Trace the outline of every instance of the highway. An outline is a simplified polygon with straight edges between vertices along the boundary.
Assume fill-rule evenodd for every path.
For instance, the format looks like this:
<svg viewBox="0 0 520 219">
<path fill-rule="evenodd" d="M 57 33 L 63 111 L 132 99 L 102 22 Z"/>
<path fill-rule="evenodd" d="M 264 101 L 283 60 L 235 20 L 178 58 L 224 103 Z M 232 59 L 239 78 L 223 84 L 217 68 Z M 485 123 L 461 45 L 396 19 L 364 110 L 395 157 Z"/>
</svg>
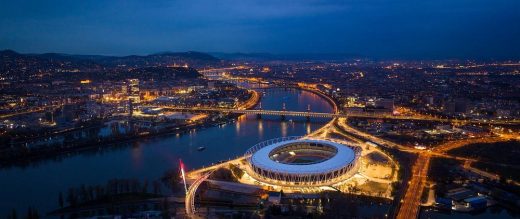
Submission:
<svg viewBox="0 0 520 219">
<path fill-rule="evenodd" d="M 434 152 L 445 153 L 450 150 L 452 150 L 469 144 L 482 143 L 493 143 L 506 140 L 505 138 L 501 137 L 484 137 L 482 138 L 471 138 L 459 140 L 451 141 L 445 143 L 438 146 L 433 149 Z"/>
<path fill-rule="evenodd" d="M 57 108 L 61 107 L 66 104 L 60 104 L 56 105 L 51 105 L 47 106 L 37 107 L 33 109 L 25 111 L 9 113 L 7 114 L 2 114 L 0 115 L 0 119 L 8 118 L 10 117 L 27 114 L 39 112 L 43 112 L 45 110 Z"/>
<path fill-rule="evenodd" d="M 412 168 L 412 176 L 400 208 L 396 218 L 399 219 L 408 219 L 417 218 L 420 209 L 421 195 L 423 191 L 426 184 L 429 167 L 430 161 L 430 155 L 427 153 L 420 153 L 415 163 Z"/>
<path fill-rule="evenodd" d="M 412 173 L 412 176 L 403 199 L 396 218 L 403 218 L 407 219 L 412 218 L 417 218 L 420 209 L 421 195 L 426 185 L 431 157 L 445 157 L 464 161 L 466 165 L 472 162 L 478 161 L 478 160 L 470 158 L 454 156 L 446 154 L 447 151 L 452 150 L 456 148 L 463 147 L 469 144 L 482 143 L 490 143 L 507 140 L 507 138 L 501 137 L 492 137 L 472 138 L 446 142 L 436 147 L 430 151 L 417 149 L 401 145 L 369 134 L 356 129 L 347 124 L 347 118 L 340 118 L 338 121 L 338 126 L 347 132 L 361 137 L 371 141 L 383 147 L 389 147 L 396 148 L 402 151 L 420 154 L 411 169 Z M 519 136 L 514 136 L 510 138 L 515 138 Z M 497 165 L 501 164 L 493 163 Z"/>
<path fill-rule="evenodd" d="M 372 135 L 356 129 L 348 124 L 347 118 L 352 117 L 356 117 L 380 119 L 417 120 L 427 121 L 446 122 L 461 124 L 520 124 L 520 121 L 485 121 L 445 119 L 418 115 L 407 116 L 356 114 L 325 113 L 278 110 L 260 110 L 262 109 L 246 110 L 253 105 L 245 104 L 249 106 L 247 107 L 236 109 L 208 108 L 183 108 L 168 106 L 157 106 L 163 108 L 180 111 L 203 112 L 216 112 L 246 114 L 297 116 L 329 118 L 334 118 L 331 122 L 313 133 L 314 136 L 322 132 L 326 133 L 328 129 L 333 127 L 333 123 L 337 121 L 338 127 L 347 132 L 373 142 L 383 147 L 395 148 L 401 151 L 418 154 L 418 158 L 411 168 L 412 175 L 409 182 L 400 207 L 397 214 L 397 218 L 417 218 L 420 210 L 421 200 L 421 195 L 427 183 L 431 157 L 445 157 L 464 161 L 466 165 L 477 160 L 469 158 L 453 156 L 446 154 L 447 151 L 470 144 L 479 143 L 488 143 L 500 141 L 506 139 L 503 137 L 494 137 L 472 138 L 447 142 L 440 145 L 430 151 L 417 149 L 398 144 Z M 186 197 L 186 211 L 188 215 L 195 216 L 195 211 L 194 200 L 196 191 L 199 185 L 217 168 L 230 162 L 236 161 L 245 158 L 240 156 L 239 158 L 232 160 L 199 170 L 191 172 L 190 177 L 198 177 L 190 188 Z M 258 96 L 251 98 L 251 103 L 258 101 Z"/>
<path fill-rule="evenodd" d="M 402 151 L 405 151 L 413 153 L 420 152 L 420 150 L 413 148 L 404 146 L 372 135 L 358 130 L 348 125 L 346 118 L 342 118 L 338 120 L 338 125 L 342 128 L 347 132 L 360 136 L 381 146 L 385 147 L 396 148 Z"/>
<path fill-rule="evenodd" d="M 412 175 L 401 203 L 397 216 L 397 218 L 417 218 L 420 210 L 421 200 L 421 195 L 427 183 L 431 157 L 444 157 L 461 160 L 467 163 L 478 161 L 474 159 L 454 156 L 446 154 L 447 151 L 470 144 L 479 143 L 485 143 L 496 142 L 505 139 L 501 137 L 473 138 L 447 142 L 430 151 L 417 149 L 398 144 L 369 134 L 356 129 L 348 125 L 346 118 L 340 118 L 331 121 L 326 125 L 312 133 L 313 136 L 323 132 L 327 132 L 329 128 L 334 128 L 333 124 L 337 120 L 338 127 L 349 133 L 356 135 L 371 141 L 383 147 L 390 147 L 411 153 L 415 153 L 419 155 L 411 169 Z M 188 177 L 197 179 L 189 189 L 186 198 L 186 212 L 196 218 L 194 200 L 196 191 L 199 185 L 216 169 L 231 162 L 238 162 L 245 157 L 239 157 L 234 159 L 188 173 Z"/>
</svg>

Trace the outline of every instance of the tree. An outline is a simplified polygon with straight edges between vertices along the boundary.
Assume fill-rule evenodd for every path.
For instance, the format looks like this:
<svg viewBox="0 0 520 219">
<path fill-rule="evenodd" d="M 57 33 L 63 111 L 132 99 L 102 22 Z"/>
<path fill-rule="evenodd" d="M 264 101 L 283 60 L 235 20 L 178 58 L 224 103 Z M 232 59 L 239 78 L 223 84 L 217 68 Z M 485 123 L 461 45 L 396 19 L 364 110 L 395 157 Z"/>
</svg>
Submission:
<svg viewBox="0 0 520 219">
<path fill-rule="evenodd" d="M 161 186 L 159 182 L 157 181 L 153 181 L 153 188 L 154 194 L 160 194 L 161 192 L 161 188 L 160 188 Z"/>
<path fill-rule="evenodd" d="M 141 192 L 144 194 L 148 193 L 148 181 L 145 179 L 143 183 L 142 190 Z"/>
<path fill-rule="evenodd" d="M 87 189 L 87 199 L 90 200 L 95 200 L 94 191 L 94 187 L 92 186 L 88 186 Z"/>
<path fill-rule="evenodd" d="M 76 206 L 77 202 L 77 196 L 76 196 L 74 188 L 69 188 L 69 190 L 67 194 L 67 201 L 70 206 Z"/>
<path fill-rule="evenodd" d="M 179 187 L 180 176 L 179 175 L 178 168 L 173 168 L 165 172 L 161 178 L 161 180 L 166 187 L 171 189 L 172 192 L 174 192 L 178 191 Z"/>
</svg>

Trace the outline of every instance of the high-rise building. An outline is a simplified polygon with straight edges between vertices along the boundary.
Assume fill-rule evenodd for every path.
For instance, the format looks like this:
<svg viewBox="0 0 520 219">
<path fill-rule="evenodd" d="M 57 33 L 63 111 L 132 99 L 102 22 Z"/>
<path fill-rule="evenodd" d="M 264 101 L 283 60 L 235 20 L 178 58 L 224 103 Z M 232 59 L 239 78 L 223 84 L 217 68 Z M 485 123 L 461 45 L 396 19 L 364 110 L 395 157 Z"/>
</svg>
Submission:
<svg viewBox="0 0 520 219">
<path fill-rule="evenodd" d="M 124 83 L 121 87 L 121 91 L 123 95 L 128 95 L 128 87 L 127 83 Z"/>
<path fill-rule="evenodd" d="M 139 80 L 137 79 L 128 79 L 128 94 L 129 100 L 133 102 L 134 103 L 140 103 L 140 95 L 139 84 Z"/>
</svg>

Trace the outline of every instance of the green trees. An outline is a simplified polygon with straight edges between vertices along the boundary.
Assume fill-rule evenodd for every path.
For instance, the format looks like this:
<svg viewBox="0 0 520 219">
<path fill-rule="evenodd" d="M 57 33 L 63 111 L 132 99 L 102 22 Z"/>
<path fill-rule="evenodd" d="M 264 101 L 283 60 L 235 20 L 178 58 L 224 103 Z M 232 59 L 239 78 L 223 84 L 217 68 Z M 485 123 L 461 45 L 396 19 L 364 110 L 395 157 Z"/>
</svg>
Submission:
<svg viewBox="0 0 520 219">
<path fill-rule="evenodd" d="M 165 172 L 161 178 L 161 180 L 166 187 L 171 189 L 170 190 L 174 193 L 177 192 L 179 189 L 180 177 L 179 168 L 175 167 Z"/>
</svg>

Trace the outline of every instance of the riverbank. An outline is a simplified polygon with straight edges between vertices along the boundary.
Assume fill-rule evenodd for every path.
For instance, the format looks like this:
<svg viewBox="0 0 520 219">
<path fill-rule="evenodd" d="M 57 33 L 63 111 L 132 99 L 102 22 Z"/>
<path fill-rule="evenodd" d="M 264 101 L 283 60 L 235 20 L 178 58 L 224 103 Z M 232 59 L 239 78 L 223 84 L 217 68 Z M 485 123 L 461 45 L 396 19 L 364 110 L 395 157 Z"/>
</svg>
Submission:
<svg viewBox="0 0 520 219">
<path fill-rule="evenodd" d="M 295 88 L 309 92 L 310 92 L 319 96 L 323 98 L 333 106 L 334 112 L 335 113 L 340 113 L 340 110 L 338 106 L 341 105 L 337 101 L 328 95 L 318 90 L 316 90 L 304 87 L 298 86 L 295 87 Z"/>
<path fill-rule="evenodd" d="M 168 170 L 177 165 L 181 158 L 187 169 L 197 169 L 204 166 L 241 155 L 251 146 L 265 140 L 285 136 L 302 136 L 320 128 L 327 123 L 330 119 L 314 119 L 309 122 L 302 118 L 293 118 L 283 121 L 277 116 L 266 116 L 259 120 L 252 116 L 241 116 L 233 122 L 206 128 L 197 128 L 182 134 L 169 134 L 159 137 L 141 138 L 109 147 L 98 147 L 72 154 L 65 154 L 56 158 L 45 159 L 40 162 L 34 162 L 22 167 L 16 166 L 1 169 L 0 180 L 3 186 L 0 190 L 0 218 L 7 215 L 13 208 L 20 212 L 26 212 L 28 207 L 36 208 L 41 213 L 49 212 L 58 208 L 58 195 L 69 188 L 84 185 L 103 185 L 112 179 L 136 179 L 140 181 L 158 179 Z M 278 109 L 284 101 L 288 108 L 295 111 L 304 111 L 310 103 L 314 112 L 333 112 L 332 108 L 327 101 L 312 93 L 296 89 L 270 89 L 263 92 L 261 101 L 263 109 Z M 202 151 L 196 150 L 201 146 L 206 148 Z"/>
<path fill-rule="evenodd" d="M 156 132 L 134 133 L 129 133 L 121 135 L 106 137 L 100 137 L 89 139 L 79 140 L 75 142 L 71 142 L 66 145 L 49 146 L 33 148 L 24 147 L 23 150 L 15 151 L 4 151 L 0 157 L 0 168 L 5 168 L 13 166 L 18 166 L 23 167 L 31 164 L 32 163 L 47 159 L 58 158 L 63 155 L 101 148 L 113 147 L 113 146 L 134 141 L 139 139 L 143 139 L 162 136 L 183 134 L 187 133 L 191 130 L 196 129 L 213 127 L 235 121 L 240 115 L 234 114 L 229 114 L 222 118 L 216 116 L 212 116 L 194 123 L 183 124 L 178 126 L 172 126 Z M 261 95 L 259 95 L 257 91 L 250 90 L 251 95 L 249 99 L 245 101 L 240 107 L 246 109 L 251 109 L 257 106 L 261 100 Z M 74 131 L 79 131 L 97 127 L 106 127 L 102 125 L 90 126 L 79 129 L 75 129 Z M 73 131 L 67 131 L 68 134 Z M 51 135 L 56 137 L 56 134 Z"/>
<path fill-rule="evenodd" d="M 107 140 L 101 140 L 97 139 L 87 140 L 82 143 L 77 142 L 64 147 L 54 147 L 50 146 L 36 149 L 30 149 L 26 152 L 22 152 L 18 155 L 12 156 L 7 156 L 11 154 L 4 153 L 2 159 L 0 159 L 0 169 L 15 166 L 25 167 L 35 162 L 51 159 L 55 159 L 61 156 L 75 153 L 79 153 L 83 151 L 94 150 L 100 148 L 107 148 L 141 139 L 188 133 L 191 130 L 212 127 L 232 122 L 239 116 L 234 115 L 230 115 L 220 120 L 216 121 L 208 119 L 198 123 L 194 123 L 181 126 L 172 127 L 168 129 L 159 132 L 142 134 L 137 134 L 121 135 L 116 137 L 112 137 Z"/>
</svg>

